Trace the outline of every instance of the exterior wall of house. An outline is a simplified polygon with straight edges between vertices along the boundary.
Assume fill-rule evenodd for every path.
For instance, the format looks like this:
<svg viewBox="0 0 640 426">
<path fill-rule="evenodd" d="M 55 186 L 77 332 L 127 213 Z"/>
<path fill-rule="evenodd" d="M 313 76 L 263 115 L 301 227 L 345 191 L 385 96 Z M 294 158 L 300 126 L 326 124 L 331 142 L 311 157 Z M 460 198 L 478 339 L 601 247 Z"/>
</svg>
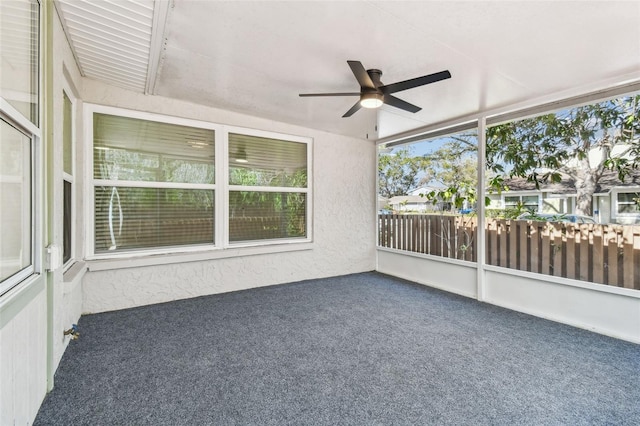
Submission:
<svg viewBox="0 0 640 426">
<path fill-rule="evenodd" d="M 597 215 L 595 211 L 594 212 L 594 216 L 596 216 L 596 221 L 599 223 L 610 223 L 612 218 L 612 205 L 610 195 L 605 196 L 601 196 L 595 197 L 594 206 L 594 210 L 598 210 L 597 211 Z"/>
<path fill-rule="evenodd" d="M 197 255 L 165 256 L 160 261 L 148 259 L 133 259 L 129 261 L 88 261 L 89 270 L 83 279 L 83 311 L 89 313 L 113 310 L 198 296 L 316 278 L 375 270 L 375 246 L 376 208 L 375 181 L 376 148 L 373 142 L 336 135 L 161 97 L 142 95 L 86 79 L 83 85 L 82 99 L 86 102 L 263 130 L 309 137 L 313 138 L 313 243 L 299 245 L 289 244 L 284 253 L 281 249 L 226 249 L 222 255 L 201 253 Z"/>
<path fill-rule="evenodd" d="M 565 210 L 565 206 L 564 199 L 559 198 L 555 197 L 549 197 L 549 195 L 543 192 L 542 197 L 542 213 L 547 213 L 556 214 L 567 213 Z"/>
</svg>

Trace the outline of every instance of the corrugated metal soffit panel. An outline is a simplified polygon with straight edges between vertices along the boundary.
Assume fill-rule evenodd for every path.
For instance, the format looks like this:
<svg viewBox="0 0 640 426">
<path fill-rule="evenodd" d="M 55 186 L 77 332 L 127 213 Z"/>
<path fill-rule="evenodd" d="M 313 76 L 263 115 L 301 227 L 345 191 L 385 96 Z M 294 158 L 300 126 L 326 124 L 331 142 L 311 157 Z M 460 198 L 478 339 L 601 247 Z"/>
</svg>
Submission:
<svg viewBox="0 0 640 426">
<path fill-rule="evenodd" d="M 155 84 L 156 75 L 161 51 L 164 44 L 164 28 L 169 5 L 169 0 L 101 0 L 97 1 L 79 0 L 56 0 L 55 3 L 68 39 L 81 72 L 84 76 L 102 81 L 120 87 L 138 92 L 149 93 Z"/>
</svg>

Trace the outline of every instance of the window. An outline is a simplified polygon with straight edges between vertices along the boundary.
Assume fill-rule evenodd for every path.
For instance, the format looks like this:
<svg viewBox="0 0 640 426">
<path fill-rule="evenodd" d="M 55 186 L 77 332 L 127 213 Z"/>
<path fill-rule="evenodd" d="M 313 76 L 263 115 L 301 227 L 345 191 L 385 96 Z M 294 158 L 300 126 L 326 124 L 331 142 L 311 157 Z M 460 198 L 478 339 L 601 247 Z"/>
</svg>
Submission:
<svg viewBox="0 0 640 426">
<path fill-rule="evenodd" d="M 514 196 L 504 196 L 504 203 L 505 209 L 519 209 L 520 207 L 524 210 L 527 210 L 531 212 L 537 212 L 539 209 L 539 195 L 518 195 Z"/>
<path fill-rule="evenodd" d="M 307 237 L 306 219 L 307 209 L 307 147 L 305 143 L 229 133 L 229 242 Z"/>
<path fill-rule="evenodd" d="M 92 228 L 93 252 L 88 255 L 108 256 L 113 253 L 137 251 L 168 252 L 190 250 L 194 247 L 206 248 L 245 245 L 262 245 L 286 241 L 310 241 L 309 222 L 309 143 L 308 139 L 142 113 L 128 112 L 113 108 L 87 105 L 93 127 Z"/>
<path fill-rule="evenodd" d="M 63 91 L 63 129 L 62 133 L 63 145 L 63 263 L 66 265 L 70 263 L 73 257 L 74 247 L 74 214 L 75 208 L 74 191 L 74 161 L 73 114 L 73 105 L 66 92 Z"/>
<path fill-rule="evenodd" d="M 640 193 L 617 193 L 617 210 L 619 214 L 633 214 L 635 215 L 640 214 Z"/>
<path fill-rule="evenodd" d="M 215 157 L 214 130 L 205 129 L 119 116 L 95 113 L 93 119 L 94 236 L 96 253 L 158 247 L 214 243 Z"/>
<path fill-rule="evenodd" d="M 39 122 L 39 54 L 40 5 L 36 0 L 0 1 L 0 59 L 2 66 L 0 77 L 0 173 L 0 293 L 4 293 L 31 275 L 35 272 L 36 210 L 36 178 L 34 165 L 36 160 L 36 146 L 40 135 Z"/>
<path fill-rule="evenodd" d="M 29 273 L 33 270 L 33 220 L 32 201 L 33 197 L 32 144 L 31 138 L 5 120 L 0 120 L 0 236 L 0 280 L 3 284 L 0 289 L 7 290 L 11 285 L 5 285 L 5 281 L 15 281 Z"/>
<path fill-rule="evenodd" d="M 28 120 L 37 126 L 39 121 L 39 72 L 39 3 L 33 0 L 0 1 L 0 57 L 2 61 L 2 73 L 0 73 L 0 96 Z"/>
</svg>

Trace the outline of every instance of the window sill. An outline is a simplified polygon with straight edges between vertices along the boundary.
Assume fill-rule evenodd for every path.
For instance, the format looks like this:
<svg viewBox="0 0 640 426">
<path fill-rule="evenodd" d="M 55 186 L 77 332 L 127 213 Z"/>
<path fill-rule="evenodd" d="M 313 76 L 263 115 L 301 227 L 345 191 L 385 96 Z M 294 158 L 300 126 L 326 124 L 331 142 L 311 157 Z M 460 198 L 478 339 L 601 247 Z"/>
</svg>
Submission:
<svg viewBox="0 0 640 426">
<path fill-rule="evenodd" d="M 248 256 L 310 250 L 314 249 L 314 243 L 310 242 L 301 242 L 299 243 L 291 243 L 263 246 L 239 247 L 232 247 L 224 249 L 215 248 L 206 250 L 172 253 L 154 254 L 128 253 L 106 258 L 99 258 L 87 259 L 87 264 L 89 272 L 118 269 L 133 268 L 138 267 L 212 260 Z"/>
<path fill-rule="evenodd" d="M 83 261 L 75 261 L 63 274 L 64 294 L 72 293 L 78 284 L 82 282 L 82 279 L 88 269 L 87 263 Z"/>
</svg>

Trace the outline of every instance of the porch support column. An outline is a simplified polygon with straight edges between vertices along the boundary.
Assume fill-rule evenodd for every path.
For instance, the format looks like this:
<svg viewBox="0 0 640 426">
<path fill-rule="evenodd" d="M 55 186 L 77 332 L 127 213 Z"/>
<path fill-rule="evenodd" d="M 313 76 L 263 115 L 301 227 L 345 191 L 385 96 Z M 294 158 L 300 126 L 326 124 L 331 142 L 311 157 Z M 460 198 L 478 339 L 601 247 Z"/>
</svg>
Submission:
<svg viewBox="0 0 640 426">
<path fill-rule="evenodd" d="M 485 301 L 485 272 L 484 268 L 486 255 L 485 208 L 486 187 L 485 183 L 486 151 L 486 117 L 482 115 L 478 121 L 478 133 L 477 137 L 478 145 L 477 168 L 478 191 L 477 214 L 477 300 L 481 301 Z"/>
</svg>

